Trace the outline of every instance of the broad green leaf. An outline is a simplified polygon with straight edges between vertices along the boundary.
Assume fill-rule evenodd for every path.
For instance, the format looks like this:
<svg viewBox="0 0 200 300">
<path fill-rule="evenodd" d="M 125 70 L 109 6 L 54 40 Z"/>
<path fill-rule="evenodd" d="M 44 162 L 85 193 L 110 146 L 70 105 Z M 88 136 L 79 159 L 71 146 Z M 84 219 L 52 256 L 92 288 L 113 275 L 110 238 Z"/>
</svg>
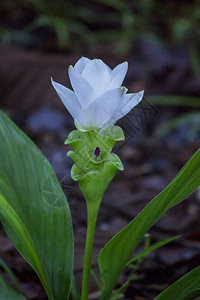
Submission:
<svg viewBox="0 0 200 300">
<path fill-rule="evenodd" d="M 4 279 L 0 273 L 0 300 L 26 300 L 26 298 L 18 293 L 13 289 L 9 286 L 9 285 Z"/>
<path fill-rule="evenodd" d="M 141 252 L 136 255 L 131 259 L 127 262 L 126 266 L 130 265 L 131 264 L 135 261 L 143 257 L 148 255 L 148 254 L 154 250 L 155 250 L 163 246 L 180 237 L 181 236 L 174 236 L 176 237 L 172 237 L 156 243 L 149 247 L 145 249 Z"/>
<path fill-rule="evenodd" d="M 165 290 L 154 299 L 157 300 L 172 300 L 170 299 L 177 300 L 191 300 L 196 299 L 196 297 L 200 295 L 200 266 L 199 266 L 194 269 L 186 274 Z"/>
<path fill-rule="evenodd" d="M 177 204 L 183 200 L 195 190 L 200 185 L 200 150 L 198 150 L 182 169 L 171 183 L 156 197 L 121 231 L 108 243 L 105 246 L 101 251 L 99 255 L 99 264 L 103 286 L 104 288 L 101 299 L 104 300 L 110 299 L 109 298 L 120 274 L 126 265 L 131 255 L 144 235 L 159 218 L 171 207 Z"/>
<path fill-rule="evenodd" d="M 45 157 L 30 139 L 0 110 L 0 214 L 3 226 L 10 239 L 15 246 L 37 273 L 43 285 L 50 300 L 54 300 L 67 299 L 69 294 L 72 275 L 73 261 L 73 235 L 70 211 L 64 194 L 55 174 L 51 166 Z"/>
</svg>

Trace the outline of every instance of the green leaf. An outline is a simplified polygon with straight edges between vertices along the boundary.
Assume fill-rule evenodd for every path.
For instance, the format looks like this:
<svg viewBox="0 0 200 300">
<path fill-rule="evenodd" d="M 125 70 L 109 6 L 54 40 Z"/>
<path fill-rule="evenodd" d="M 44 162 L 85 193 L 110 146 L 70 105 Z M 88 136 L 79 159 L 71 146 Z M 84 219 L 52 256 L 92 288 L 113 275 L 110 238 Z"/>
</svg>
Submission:
<svg viewBox="0 0 200 300">
<path fill-rule="evenodd" d="M 127 262 L 126 266 L 130 265 L 131 264 L 135 261 L 143 257 L 148 255 L 148 254 L 154 250 L 155 250 L 163 246 L 180 237 L 181 236 L 174 236 L 176 237 L 172 237 L 156 243 L 149 247 L 143 250 L 143 251 L 136 255 L 131 259 Z"/>
<path fill-rule="evenodd" d="M 170 299 L 177 300 L 191 300 L 196 299 L 196 297 L 200 295 L 200 266 L 199 266 L 194 269 L 186 274 L 165 290 L 154 299 L 157 300 L 172 300 Z"/>
<path fill-rule="evenodd" d="M 9 285 L 4 279 L 0 273 L 0 300 L 26 300 L 26 298 L 18 293 L 13 289 L 9 286 Z"/>
<path fill-rule="evenodd" d="M 167 105 L 180 106 L 195 107 L 199 108 L 200 106 L 200 98 L 196 97 L 187 96 L 173 95 L 155 95 L 153 96 L 149 96 L 147 99 L 151 104 L 156 105 Z"/>
<path fill-rule="evenodd" d="M 37 273 L 43 285 L 50 300 L 68 299 L 72 275 L 73 261 L 73 235 L 70 211 L 64 194 L 56 176 L 51 166 L 47 160 L 36 146 L 4 113 L 0 111 L 0 213 L 3 226 L 10 239 L 15 246 Z"/>
<path fill-rule="evenodd" d="M 126 265 L 129 258 L 145 234 L 151 227 L 169 208 L 177 204 L 183 200 L 195 190 L 200 185 L 200 148 L 187 163 L 170 184 L 156 197 L 136 216 L 133 220 L 108 243 L 105 246 L 101 251 L 99 255 L 99 264 L 104 290 L 101 299 L 105 300 L 109 299 L 110 296 L 120 274 Z"/>
<path fill-rule="evenodd" d="M 22 291 L 19 283 L 17 279 L 12 271 L 0 257 L 0 267 L 2 267 L 6 272 L 8 276 L 9 276 L 13 283 L 16 289 L 19 293 L 22 293 Z"/>
<path fill-rule="evenodd" d="M 196 300 L 194 299 L 198 300 L 197 299 L 196 297 L 200 296 L 200 288 L 198 289 L 196 289 L 190 292 L 187 296 L 182 299 L 185 300 Z"/>
</svg>

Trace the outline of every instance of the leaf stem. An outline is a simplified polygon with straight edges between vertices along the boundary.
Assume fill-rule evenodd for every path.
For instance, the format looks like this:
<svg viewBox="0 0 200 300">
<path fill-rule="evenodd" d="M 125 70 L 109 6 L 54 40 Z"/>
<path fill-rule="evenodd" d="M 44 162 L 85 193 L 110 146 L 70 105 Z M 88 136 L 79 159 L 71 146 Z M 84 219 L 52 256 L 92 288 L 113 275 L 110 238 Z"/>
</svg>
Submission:
<svg viewBox="0 0 200 300">
<path fill-rule="evenodd" d="M 81 300 L 88 300 L 89 288 L 90 277 L 91 265 L 92 254 L 94 237 L 95 231 L 96 223 L 98 212 L 98 208 L 88 205 L 87 208 L 87 231 L 85 248 L 84 265 L 83 272 L 82 285 Z"/>
</svg>

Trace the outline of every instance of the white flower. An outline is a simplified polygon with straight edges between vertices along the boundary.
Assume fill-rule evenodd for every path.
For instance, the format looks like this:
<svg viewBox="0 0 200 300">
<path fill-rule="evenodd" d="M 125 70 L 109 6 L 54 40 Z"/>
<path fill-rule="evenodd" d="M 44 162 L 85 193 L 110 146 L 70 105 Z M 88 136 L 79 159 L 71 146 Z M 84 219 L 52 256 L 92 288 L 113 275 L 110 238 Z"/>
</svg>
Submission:
<svg viewBox="0 0 200 300">
<path fill-rule="evenodd" d="M 95 59 L 91 60 L 85 57 L 81 57 L 74 66 L 69 67 L 68 72 L 73 91 L 60 84 L 55 82 L 52 79 L 52 83 L 58 95 L 67 109 L 78 124 L 81 129 L 88 130 L 109 127 L 113 126 L 117 121 L 125 115 L 142 100 L 143 95 L 143 91 L 137 92 L 139 93 L 126 94 L 127 90 L 125 87 L 121 87 L 121 85 L 127 72 L 128 66 L 128 62 L 121 63 L 112 70 L 100 59 Z"/>
</svg>

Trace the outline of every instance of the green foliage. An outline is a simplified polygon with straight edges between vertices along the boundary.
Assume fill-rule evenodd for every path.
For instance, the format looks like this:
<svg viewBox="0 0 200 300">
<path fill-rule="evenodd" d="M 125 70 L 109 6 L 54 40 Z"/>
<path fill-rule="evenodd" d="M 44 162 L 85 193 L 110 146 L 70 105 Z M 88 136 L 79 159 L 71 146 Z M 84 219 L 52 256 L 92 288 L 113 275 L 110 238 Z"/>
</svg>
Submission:
<svg viewBox="0 0 200 300">
<path fill-rule="evenodd" d="M 128 262 L 129 258 L 145 234 L 158 219 L 171 207 L 179 203 L 192 193 L 200 184 L 200 150 L 198 150 L 182 169 L 171 183 L 156 197 L 144 208 L 140 214 L 135 217 L 131 223 L 130 223 L 121 231 L 108 243 L 105 246 L 101 251 L 99 255 L 99 264 L 103 286 L 103 292 L 100 300 L 107 300 L 109 299 L 116 284 L 119 276 Z"/>
<path fill-rule="evenodd" d="M 0 214 L 3 226 L 7 234 L 14 245 L 17 249 L 24 257 L 37 273 L 43 285 L 50 300 L 67 299 L 69 294 L 72 275 L 73 261 L 73 237 L 70 211 L 64 194 L 55 174 L 51 166 L 47 160 L 31 140 L 2 112 L 0 112 Z"/>
<path fill-rule="evenodd" d="M 196 108 L 200 108 L 200 98 L 196 97 L 187 96 L 173 95 L 158 95 L 154 96 L 149 96 L 148 99 L 149 102 L 154 105 L 159 105 L 163 106 L 167 105 L 178 106 L 184 106 Z"/>
<path fill-rule="evenodd" d="M 25 297 L 21 295 L 9 286 L 9 285 L 0 274 L 0 300 L 26 300 L 26 298 Z"/>
<path fill-rule="evenodd" d="M 159 128 L 156 133 L 159 138 L 182 125 L 190 125 L 188 133 L 186 137 L 186 141 L 191 142 L 197 137 L 200 130 L 200 113 L 197 111 L 186 113 L 173 119 L 173 120 L 166 123 Z M 151 96 L 147 99 L 154 105 L 162 105 L 160 106 L 167 105 L 188 107 L 195 108 L 200 108 L 200 98 L 196 97 L 189 96 L 175 95 L 157 95 L 155 96 Z M 200 79 L 200 64 L 198 50 L 195 45 L 191 45 L 189 49 L 189 53 L 192 67 L 195 75 L 199 81 Z"/>
<path fill-rule="evenodd" d="M 136 255 L 131 259 L 130 259 L 126 265 L 128 267 L 132 270 L 131 271 L 127 279 L 119 289 L 115 291 L 111 298 L 112 300 L 117 299 L 122 299 L 127 288 L 131 281 L 133 281 L 141 264 L 142 264 L 146 256 L 148 256 L 149 253 L 156 249 L 157 249 L 178 238 L 180 236 L 173 237 L 156 243 L 151 246 L 150 245 L 150 239 L 151 239 L 149 234 L 147 234 L 145 238 L 144 249 L 143 251 Z"/>
<path fill-rule="evenodd" d="M 192 300 L 196 299 L 197 296 L 200 296 L 200 266 L 199 266 L 194 269 L 182 277 L 177 281 L 165 290 L 154 299 L 157 300 L 169 300 L 173 299 L 176 300 Z"/>
<path fill-rule="evenodd" d="M 1 11 L 8 12 L 17 9 L 32 11 L 35 15 L 35 18 L 21 30 L 24 36 L 31 30 L 42 27 L 49 28 L 56 34 L 61 49 L 70 49 L 76 40 L 84 42 L 90 45 L 94 43 L 101 45 L 102 42 L 110 42 L 115 44 L 114 50 L 117 55 L 125 55 L 130 51 L 133 43 L 136 39 L 146 36 L 150 37 L 155 41 L 159 40 L 169 43 L 178 44 L 182 44 L 191 39 L 195 40 L 196 44 L 200 43 L 199 24 L 200 12 L 199 1 L 195 0 L 181 5 L 173 1 L 146 0 L 134 1 L 112 0 L 90 0 L 86 3 L 81 1 L 60 0 L 56 1 L 52 0 L 22 0 L 18 1 L 10 0 L 3 0 L 0 5 Z M 15 39 L 14 31 L 10 31 L 13 35 L 7 35 L 6 39 Z"/>
<path fill-rule="evenodd" d="M 27 29 L 27 31 L 23 30 L 22 32 L 21 30 L 9 29 L 2 26 L 0 26 L 0 35 L 2 43 L 6 44 L 10 42 L 11 41 L 15 41 L 25 45 L 31 43 L 31 37 Z"/>
<path fill-rule="evenodd" d="M 22 291 L 19 283 L 17 279 L 12 271 L 0 257 L 0 267 L 2 267 L 6 272 L 9 277 L 12 281 L 12 282 L 15 287 L 18 292 L 19 290 L 19 293 L 22 293 Z"/>
<path fill-rule="evenodd" d="M 187 113 L 186 115 L 182 115 L 173 119 L 165 124 L 159 128 L 158 129 L 156 133 L 158 137 L 162 137 L 166 134 L 182 125 L 189 125 L 190 127 L 186 136 L 186 141 L 189 142 L 195 140 L 196 136 L 198 136 L 200 128 L 200 112 L 193 112 L 191 113 Z"/>
<path fill-rule="evenodd" d="M 176 236 L 174 237 L 173 237 L 166 239 L 162 241 L 160 241 L 154 244 L 153 245 L 146 248 L 141 252 L 133 257 L 133 258 L 128 261 L 126 265 L 127 266 L 131 265 L 131 264 L 139 259 L 140 259 L 147 256 L 151 251 L 152 253 L 152 251 L 164 246 L 165 245 L 171 242 L 180 237 L 181 236 Z"/>
<path fill-rule="evenodd" d="M 79 300 L 81 299 L 80 294 L 80 292 L 75 279 L 73 276 L 71 286 L 71 296 L 73 300 Z"/>
<path fill-rule="evenodd" d="M 73 235 L 70 211 L 62 189 L 48 161 L 34 144 L 4 113 L 0 111 L 0 215 L 3 226 L 7 234 L 14 245 L 36 272 L 41 281 L 50 300 L 68 299 L 70 292 L 74 300 L 80 300 L 80 295 L 72 274 L 73 264 Z M 159 242 L 151 246 L 147 243 L 143 251 L 131 259 L 129 258 L 146 233 L 159 218 L 170 208 L 182 201 L 200 185 L 200 148 L 192 157 L 169 185 L 156 197 L 122 230 L 108 242 L 99 254 L 99 265 L 102 283 L 102 293 L 100 300 L 119 299 L 123 296 L 122 292 L 135 275 L 134 262 L 139 262 L 151 251 L 158 248 L 175 239 L 176 237 Z M 158 296 L 156 300 L 164 299 L 185 300 L 191 300 L 200 294 L 200 266 L 184 276 Z M 97 187 L 101 189 L 103 185 L 100 179 L 95 174 L 99 172 L 98 167 L 92 168 L 100 161 L 91 161 L 92 172 L 87 172 L 74 165 L 72 172 L 77 178 L 88 205 L 88 216 L 95 211 L 93 204 L 94 196 L 99 196 Z M 97 141 L 102 144 L 104 142 L 94 133 L 81 133 L 76 130 L 69 135 L 66 143 L 71 145 L 77 153 L 83 148 L 84 137 L 91 146 L 88 151 L 90 157 Z M 10 287 L 0 275 L 0 300 L 12 299 L 24 300 L 26 299 Z M 133 271 L 127 281 L 116 293 L 112 294 L 120 274 L 126 266 L 132 267 Z M 122 133 L 115 125 L 107 137 L 108 153 L 117 141 L 123 139 Z M 1 259 L 0 264 L 7 271 L 16 287 L 20 290 L 17 281 Z M 120 160 L 114 157 L 109 163 L 116 163 L 115 169 L 122 169 Z M 88 173 L 95 175 L 92 187 L 89 187 Z M 113 176 L 104 171 L 101 175 L 102 180 L 107 180 Z M 102 152 L 102 163 L 108 159 L 110 154 Z M 79 158 L 74 156 L 75 165 Z M 94 215 L 96 219 L 98 208 Z M 82 163 L 83 163 L 87 158 L 85 156 Z M 77 175 L 80 171 L 84 173 Z"/>
<path fill-rule="evenodd" d="M 200 10 L 199 1 L 197 0 L 192 3 L 191 1 L 191 5 L 185 4 L 187 5 L 181 5 L 178 17 L 176 17 L 172 18 L 170 23 L 172 30 L 172 35 L 176 43 L 182 43 L 186 41 L 186 39 L 191 39 L 191 38 L 197 42 L 198 42 L 199 38 L 199 28 Z"/>
<path fill-rule="evenodd" d="M 185 125 L 189 125 L 188 129 L 189 129 L 185 139 L 187 143 L 188 142 L 194 141 L 197 136 L 198 136 L 200 129 L 200 113 L 199 111 L 195 111 L 193 112 L 189 112 L 174 118 L 173 120 L 167 122 L 159 127 L 156 132 L 157 137 L 162 137 L 170 132 L 170 131 L 175 130 L 180 126 Z M 149 100 L 151 104 L 164 106 L 166 105 L 179 106 L 195 108 L 199 108 L 200 106 L 200 98 L 187 96 L 171 95 L 159 95 L 155 96 L 151 96 L 147 99 Z M 196 66 L 196 69 L 198 69 L 198 66 Z M 197 57 L 193 58 L 194 59 Z"/>
</svg>

